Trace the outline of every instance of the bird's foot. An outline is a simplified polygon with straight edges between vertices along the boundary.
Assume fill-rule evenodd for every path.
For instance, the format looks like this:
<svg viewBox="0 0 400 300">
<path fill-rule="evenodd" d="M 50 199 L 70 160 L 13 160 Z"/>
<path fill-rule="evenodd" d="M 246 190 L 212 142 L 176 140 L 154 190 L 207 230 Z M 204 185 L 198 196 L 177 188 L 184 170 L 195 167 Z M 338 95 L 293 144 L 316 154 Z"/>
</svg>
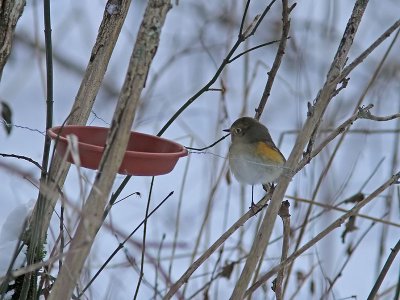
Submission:
<svg viewBox="0 0 400 300">
<path fill-rule="evenodd" d="M 248 208 L 252 211 L 253 215 L 255 215 L 261 211 L 266 205 L 260 206 L 255 203 L 253 202 L 255 201 L 252 201 L 251 206 Z"/>
<path fill-rule="evenodd" d="M 266 183 L 268 184 L 264 184 L 262 185 L 265 192 L 268 194 L 272 195 L 275 189 L 276 185 L 273 183 Z"/>
</svg>

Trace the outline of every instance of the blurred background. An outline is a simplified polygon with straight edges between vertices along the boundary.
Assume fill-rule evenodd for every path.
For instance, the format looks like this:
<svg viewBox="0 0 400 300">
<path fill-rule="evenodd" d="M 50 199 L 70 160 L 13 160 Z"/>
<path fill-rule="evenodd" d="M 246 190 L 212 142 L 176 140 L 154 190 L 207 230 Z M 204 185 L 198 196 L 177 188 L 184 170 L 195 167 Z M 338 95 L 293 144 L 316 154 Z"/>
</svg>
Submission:
<svg viewBox="0 0 400 300">
<path fill-rule="evenodd" d="M 144 278 L 138 299 L 159 299 L 188 267 L 193 259 L 202 253 L 247 210 L 251 201 L 251 188 L 239 184 L 229 173 L 226 157 L 230 141 L 226 139 L 210 149 L 181 159 L 172 173 L 155 178 L 151 202 L 152 209 L 173 190 L 173 195 L 150 219 L 148 224 Z M 204 1 L 182 0 L 174 2 L 162 31 L 160 46 L 154 59 L 132 129 L 155 135 L 180 106 L 210 80 L 236 40 L 246 1 Z M 359 212 L 391 224 L 356 217 L 355 230 L 343 237 L 344 225 L 296 260 L 289 278 L 285 299 L 365 299 L 400 233 L 399 207 L 399 186 L 392 186 Z M 275 142 L 287 158 L 307 115 L 307 103 L 314 100 L 323 83 L 355 2 L 343 0 L 332 1 L 300 0 L 291 14 L 290 38 L 261 121 L 268 127 Z M 292 198 L 312 199 L 331 208 L 359 192 L 367 196 L 400 169 L 400 121 L 377 122 L 369 120 L 357 120 L 339 145 L 340 135 L 293 179 L 286 194 L 290 204 L 292 235 L 290 252 L 294 249 L 309 204 Z M 10 134 L 0 128 L 0 152 L 27 156 L 41 162 L 45 130 L 46 92 L 42 1 L 29 1 L 17 25 L 12 53 L 3 72 L 0 84 L 0 98 L 11 107 L 13 127 Z M 277 43 L 252 51 L 228 64 L 212 88 L 195 101 L 172 125 L 163 136 L 187 146 L 203 147 L 216 141 L 235 119 L 243 115 L 253 116 L 260 100 L 277 48 Z M 54 125 L 60 125 L 68 116 L 88 62 L 105 6 L 105 1 L 53 1 L 51 5 L 54 70 Z M 348 86 L 333 99 L 324 117 L 316 145 L 335 128 L 354 113 L 359 101 L 364 105 L 373 104 L 372 114 L 381 116 L 400 112 L 400 49 L 394 33 L 351 73 Z M 182 293 L 186 299 L 228 299 L 243 266 L 264 211 L 251 219 L 241 228 L 193 274 Z M 82 276 L 82 289 L 118 245 L 144 218 L 151 177 L 134 177 L 121 194 L 121 198 L 137 192 L 115 205 L 96 239 Z M 144 10 L 147 1 L 133 1 L 87 125 L 109 127 Z M 139 230 L 99 276 L 84 296 L 88 299 L 132 299 L 139 276 L 143 232 Z M 7 267 L 6 245 L 13 237 L 3 237 L 23 221 L 21 207 L 32 207 L 38 194 L 37 183 L 0 167 L 0 226 L 3 236 L 0 240 L 1 274 Z M 349 55 L 349 63 L 399 18 L 400 4 L 396 0 L 370 1 Z M 67 200 L 65 225 L 72 235 L 79 216 L 67 203 L 81 206 L 94 181 L 95 171 L 82 169 L 83 179 L 72 165 L 64 189 Z M 281 34 L 281 3 L 277 0 L 254 35 L 237 50 L 237 54 L 257 45 L 279 39 Z M 301 246 L 343 213 L 314 205 Z M 280 261 L 282 225 L 278 219 L 260 273 L 267 271 Z M 393 299 L 399 280 L 400 259 L 396 259 L 380 290 L 380 299 Z M 40 179 L 39 169 L 25 161 L 0 157 L 3 161 Z M 46 245 L 50 254 L 59 233 L 59 218 L 54 214 Z M 246 22 L 247 26 L 269 4 L 264 1 L 252 1 Z M 274 299 L 270 281 L 253 295 L 253 299 Z M 234 262 L 230 279 L 220 274 L 224 266 Z M 265 193 L 261 186 L 255 188 L 256 200 L 260 199 Z M 125 177 L 117 175 L 114 191 Z M 353 205 L 344 203 L 340 207 L 350 209 Z M 57 276 L 57 263 L 52 272 Z"/>
</svg>

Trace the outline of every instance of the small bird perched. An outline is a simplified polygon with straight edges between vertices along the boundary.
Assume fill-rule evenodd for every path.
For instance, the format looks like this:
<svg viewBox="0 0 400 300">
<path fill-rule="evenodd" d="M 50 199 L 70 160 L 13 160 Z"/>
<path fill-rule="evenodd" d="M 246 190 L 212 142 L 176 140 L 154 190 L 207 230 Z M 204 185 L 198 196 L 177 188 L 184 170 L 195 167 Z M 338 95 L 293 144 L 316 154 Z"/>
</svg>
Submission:
<svg viewBox="0 0 400 300">
<path fill-rule="evenodd" d="M 236 120 L 229 129 L 223 131 L 230 132 L 232 142 L 229 149 L 229 163 L 231 171 L 235 177 L 239 182 L 252 185 L 252 207 L 255 206 L 253 199 L 253 189 L 255 184 L 260 184 L 273 183 L 282 173 L 286 159 L 274 143 L 267 128 L 256 119 L 249 117 L 243 117 Z"/>
</svg>

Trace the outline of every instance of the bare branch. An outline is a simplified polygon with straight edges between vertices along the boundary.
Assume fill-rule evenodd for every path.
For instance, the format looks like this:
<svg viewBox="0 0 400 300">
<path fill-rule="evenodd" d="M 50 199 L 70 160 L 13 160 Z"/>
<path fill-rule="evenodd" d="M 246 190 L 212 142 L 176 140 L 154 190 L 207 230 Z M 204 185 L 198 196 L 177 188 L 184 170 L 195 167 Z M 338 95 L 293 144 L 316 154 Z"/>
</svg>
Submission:
<svg viewBox="0 0 400 300">
<path fill-rule="evenodd" d="M 274 44 L 280 41 L 281 40 L 275 40 L 273 41 L 264 43 L 257 46 L 255 46 L 235 56 L 228 61 L 228 63 L 230 63 L 242 56 L 257 49 L 270 45 Z M 288 39 L 290 38 L 289 36 Z"/>
<path fill-rule="evenodd" d="M 92 109 L 97 94 L 99 90 L 113 50 L 129 8 L 131 0 L 115 1 L 117 0 L 109 0 L 106 5 L 102 21 L 100 25 L 99 32 L 92 50 L 90 60 L 76 97 L 68 119 L 67 124 L 71 124 L 82 125 L 86 123 Z M 42 240 L 48 229 L 53 212 L 54 207 L 58 198 L 58 194 L 54 193 L 48 193 L 44 202 L 45 207 L 43 209 L 44 213 L 38 218 L 34 217 L 39 213 L 39 200 L 34 208 L 32 220 L 40 219 L 39 224 L 31 223 L 32 227 L 40 226 Z M 51 163 L 49 171 L 49 177 L 54 183 L 54 189 L 58 186 L 62 187 L 69 169 L 69 164 L 64 161 L 60 156 L 54 156 Z M 115 5 L 119 3 L 118 13 L 110 14 L 106 9 L 111 5 Z"/>
<path fill-rule="evenodd" d="M 283 9 L 282 7 L 282 31 L 280 41 L 276 55 L 271 69 L 268 73 L 268 79 L 265 87 L 259 104 L 255 111 L 256 112 L 255 117 L 258 121 L 259 120 L 269 97 L 275 77 L 281 64 L 282 58 L 285 52 L 286 43 L 289 35 L 290 25 L 289 12 L 288 1 L 284 0 L 282 2 Z"/>
<path fill-rule="evenodd" d="M 124 246 L 141 227 L 144 223 L 147 220 L 169 199 L 173 194 L 174 192 L 172 191 L 152 210 L 142 222 L 138 224 L 132 232 L 127 236 L 126 237 L 123 242 L 119 243 L 118 247 L 116 248 L 106 261 L 99 269 L 82 290 L 78 296 L 78 297 L 82 297 L 86 291 L 100 274 L 105 268 L 112 259 Z"/>
<path fill-rule="evenodd" d="M 249 38 L 249 37 L 255 33 L 261 22 L 265 16 L 269 11 L 273 4 L 277 0 L 272 0 L 270 4 L 265 8 L 259 19 L 257 19 L 257 23 L 252 28 L 251 32 L 247 35 L 242 34 L 239 32 L 237 41 L 235 43 L 231 48 L 226 56 L 209 82 L 204 86 L 196 93 L 185 102 L 174 114 L 166 123 L 157 135 L 161 136 L 178 117 L 184 111 L 197 99 L 205 92 L 215 83 L 233 55 L 242 42 Z M 248 8 L 248 4 L 247 2 L 241 25 L 240 30 L 242 30 L 244 25 L 243 25 Z M 129 181 L 129 179 L 126 180 Z"/>
<path fill-rule="evenodd" d="M 272 0 L 268 6 L 266 7 L 261 15 L 257 16 L 256 17 L 254 20 L 245 31 L 243 34 L 243 38 L 244 40 L 249 38 L 250 36 L 254 35 L 257 29 L 265 17 L 267 13 L 268 13 L 272 6 L 276 1 L 277 0 Z"/>
<path fill-rule="evenodd" d="M 281 218 L 283 223 L 283 240 L 282 247 L 281 262 L 285 261 L 287 258 L 289 248 L 290 232 L 291 232 L 290 225 L 290 216 L 289 209 L 290 205 L 288 200 L 282 202 L 281 207 L 278 214 Z M 281 268 L 283 269 L 279 270 L 276 278 L 273 283 L 273 291 L 275 292 L 277 300 L 283 300 L 282 289 L 282 284 L 285 272 L 285 268 Z"/>
<path fill-rule="evenodd" d="M 294 170 L 306 144 L 324 114 L 336 87 L 335 79 L 338 77 L 346 61 L 347 56 L 367 5 L 369 1 L 363 0 L 359 0 L 355 3 L 353 11 L 349 19 L 342 39 L 328 73 L 323 87 L 314 102 L 313 111 L 304 124 L 303 129 L 298 136 L 293 149 L 285 165 L 288 170 Z M 283 174 L 279 179 L 279 183 L 273 195 L 259 230 L 255 237 L 251 250 L 239 279 L 237 282 L 231 297 L 233 299 L 242 299 L 257 263 L 262 255 L 266 250 L 279 209 L 285 192 L 293 175 L 291 174 Z"/>
<path fill-rule="evenodd" d="M 400 239 L 392 250 L 391 248 L 391 252 L 376 281 L 367 299 L 367 300 L 371 300 L 375 299 L 375 297 L 386 275 L 390 268 L 390 267 L 394 260 L 400 249 Z"/>
<path fill-rule="evenodd" d="M 173 296 L 183 284 L 187 282 L 190 277 L 210 256 L 238 229 L 248 220 L 254 216 L 254 212 L 250 209 L 241 217 L 226 231 L 195 261 L 194 261 L 181 277 L 173 284 L 167 294 L 165 295 L 164 300 L 171 299 Z M 259 207 L 265 206 L 271 195 L 268 194 L 262 198 L 256 205 Z"/>
<path fill-rule="evenodd" d="M 362 108 L 359 112 L 359 118 L 372 120 L 375 121 L 388 121 L 393 120 L 397 118 L 400 118 L 400 113 L 392 114 L 394 115 L 382 116 L 378 116 L 372 115 L 370 111 L 368 110 L 362 110 Z"/>
<path fill-rule="evenodd" d="M 370 54 L 397 29 L 400 27 L 400 20 L 398 20 L 389 28 L 369 47 L 360 55 L 355 59 L 346 67 L 343 70 L 337 80 L 339 82 L 341 81 L 349 75 L 353 69 L 354 69 L 367 58 L 369 54 Z M 399 33 L 399 31 L 397 31 L 395 39 L 394 37 L 394 41 L 396 40 Z"/>
<path fill-rule="evenodd" d="M 349 209 L 345 209 L 338 206 L 334 206 L 320 202 L 314 201 L 307 199 L 297 197 L 289 196 L 284 196 L 286 197 L 293 200 L 305 203 L 307 203 L 324 208 L 328 210 L 333 210 L 341 212 L 347 212 L 348 210 Z M 397 223 L 380 218 L 373 217 L 368 215 L 357 212 L 353 215 L 355 216 L 369 220 L 374 221 L 372 222 L 380 223 L 400 228 L 400 223 Z M 358 194 L 354 195 L 358 198 Z"/>
<path fill-rule="evenodd" d="M 389 187 L 394 184 L 398 184 L 400 177 L 400 172 L 393 176 L 363 200 L 355 205 L 353 208 L 341 216 L 333 222 L 303 246 L 296 251 L 285 260 L 265 274 L 261 276 L 259 280 L 246 291 L 244 295 L 245 297 L 251 294 L 265 282 L 275 274 L 282 268 L 293 261 L 314 245 L 325 237 L 334 230 L 340 227 L 349 217 L 353 215 L 363 207 L 377 197 L 381 193 Z"/>
<path fill-rule="evenodd" d="M 166 15 L 170 7 L 170 0 L 161 1 L 151 0 L 147 5 L 131 57 L 123 86 L 114 115 L 94 184 L 86 201 L 81 218 L 67 254 L 64 265 L 59 274 L 50 295 L 50 299 L 70 299 L 73 290 L 98 231 L 102 224 L 105 205 L 117 172 L 122 161 L 128 141 L 132 124 L 141 93 L 146 81 L 150 65 L 157 51 L 162 27 L 166 19 Z M 79 247 L 79 252 L 72 251 Z"/>
<path fill-rule="evenodd" d="M 22 159 L 27 161 L 33 164 L 37 167 L 42 171 L 43 170 L 40 164 L 36 161 L 28 157 L 20 155 L 12 154 L 0 153 L 0 156 L 5 157 L 9 157 L 13 158 Z"/>
<path fill-rule="evenodd" d="M 2 0 L 0 3 L 0 59 L 0 80 L 5 65 L 9 56 L 11 51 L 14 32 L 18 20 L 22 14 L 24 8 L 26 4 L 26 0 Z"/>
</svg>

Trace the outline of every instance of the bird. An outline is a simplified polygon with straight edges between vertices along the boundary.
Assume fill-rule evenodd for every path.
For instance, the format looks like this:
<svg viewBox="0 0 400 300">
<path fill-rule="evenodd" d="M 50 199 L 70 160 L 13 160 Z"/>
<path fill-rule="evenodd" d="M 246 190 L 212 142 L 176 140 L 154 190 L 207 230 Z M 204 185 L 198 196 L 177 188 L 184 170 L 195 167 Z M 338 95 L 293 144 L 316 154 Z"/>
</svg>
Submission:
<svg viewBox="0 0 400 300">
<path fill-rule="evenodd" d="M 230 169 L 236 179 L 243 184 L 247 184 L 252 186 L 252 197 L 251 208 L 257 207 L 253 199 L 253 195 L 254 185 L 259 184 L 265 184 L 269 183 L 273 184 L 283 172 L 283 166 L 286 161 L 284 156 L 274 143 L 267 127 L 252 117 L 242 117 L 233 122 L 229 129 L 222 130 L 231 134 L 231 142 L 228 156 Z"/>
</svg>

